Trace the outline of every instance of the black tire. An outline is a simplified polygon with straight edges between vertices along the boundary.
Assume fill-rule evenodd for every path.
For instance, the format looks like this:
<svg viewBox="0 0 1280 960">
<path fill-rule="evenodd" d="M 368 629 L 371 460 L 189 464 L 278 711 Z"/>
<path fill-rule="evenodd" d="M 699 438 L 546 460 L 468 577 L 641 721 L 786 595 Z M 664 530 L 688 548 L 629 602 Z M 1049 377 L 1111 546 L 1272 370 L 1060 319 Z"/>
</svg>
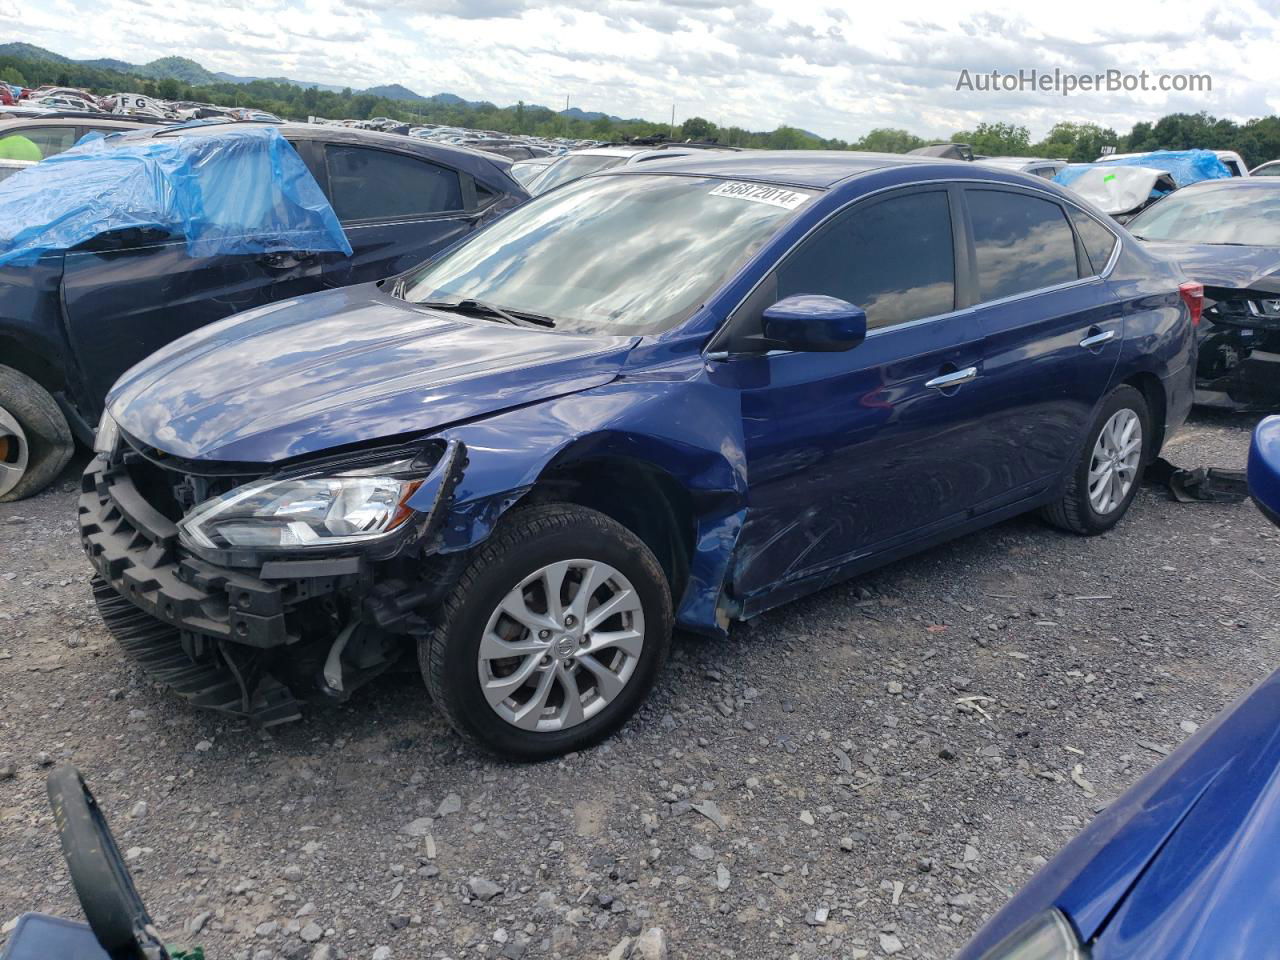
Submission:
<svg viewBox="0 0 1280 960">
<path fill-rule="evenodd" d="M 74 453 L 74 440 L 64 415 L 54 399 L 40 384 L 15 369 L 0 364 L 0 407 L 17 420 L 26 436 L 27 446 L 27 469 L 15 486 L 0 495 L 0 503 L 24 499 L 42 490 L 56 478 Z"/>
<path fill-rule="evenodd" d="M 549 504 L 514 509 L 476 551 L 458 581 L 439 608 L 435 630 L 419 642 L 419 663 L 429 692 L 452 726 L 468 739 L 499 755 L 522 760 L 546 759 L 591 746 L 615 732 L 638 708 L 654 684 L 668 653 L 673 625 L 670 588 L 660 565 L 646 545 L 629 530 L 599 512 L 570 504 Z M 489 618 L 507 594 L 526 577 L 545 566 L 569 559 L 595 560 L 610 565 L 629 580 L 638 597 L 644 619 L 644 642 L 630 678 L 616 696 L 593 716 L 564 730 L 539 732 L 522 729 L 498 715 L 483 695 L 478 668 L 479 646 Z"/>
<path fill-rule="evenodd" d="M 1149 408 L 1143 393 L 1131 385 L 1121 385 L 1111 392 L 1104 401 L 1087 433 L 1061 499 L 1044 507 L 1041 513 L 1045 520 L 1058 528 L 1084 536 L 1094 536 L 1112 529 L 1127 512 L 1140 486 L 1142 471 L 1150 460 L 1152 431 Z M 1089 500 L 1088 475 L 1091 468 L 1094 448 L 1104 427 L 1118 411 L 1128 408 L 1138 416 L 1142 432 L 1142 444 L 1137 473 L 1129 490 L 1117 506 L 1105 514 L 1100 514 Z"/>
</svg>

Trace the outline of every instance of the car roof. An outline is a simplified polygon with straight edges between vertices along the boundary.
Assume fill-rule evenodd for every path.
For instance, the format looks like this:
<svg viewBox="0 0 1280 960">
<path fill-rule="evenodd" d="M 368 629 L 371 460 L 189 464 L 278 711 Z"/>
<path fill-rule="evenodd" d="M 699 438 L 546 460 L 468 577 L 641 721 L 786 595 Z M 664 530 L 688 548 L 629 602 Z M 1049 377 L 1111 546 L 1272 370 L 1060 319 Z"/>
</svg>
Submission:
<svg viewBox="0 0 1280 960">
<path fill-rule="evenodd" d="M 104 116 L 100 118 L 89 115 L 77 115 L 75 116 L 40 117 L 0 116 L 0 129 L 19 124 L 25 129 L 47 127 L 61 127 L 77 125 L 93 125 L 124 130 L 134 130 L 150 125 L 118 117 Z"/>
<path fill-rule="evenodd" d="M 1161 149 L 1134 152 L 1109 154 L 1098 158 L 1095 162 L 1109 162 L 1115 160 L 1146 156 L 1156 152 L 1189 152 L 1185 150 L 1175 150 L 1167 148 L 1159 148 Z M 1234 150 L 1209 150 L 1220 158 L 1227 157 L 1238 159 L 1239 155 Z M 1188 148 L 1192 149 L 1203 149 L 1201 148 Z"/>
<path fill-rule="evenodd" d="M 1003 165 L 1046 164 L 1061 163 L 1066 165 L 1067 161 L 1060 159 L 1037 157 L 1011 156 L 991 156 L 987 157 L 975 157 L 975 162 L 992 163 Z"/>
<path fill-rule="evenodd" d="M 641 174 L 660 169 L 725 178 L 773 182 L 805 187 L 826 188 L 854 176 L 879 169 L 904 166 L 972 166 L 967 162 L 934 157 L 842 151 L 761 150 L 763 151 L 723 152 L 702 151 L 696 154 L 673 157 L 670 162 L 650 161 L 643 164 L 615 168 L 607 173 L 624 175 Z"/>
<path fill-rule="evenodd" d="M 232 121 L 234 122 L 182 124 L 138 131 L 134 136 L 157 137 L 180 135 L 215 135 L 233 129 L 273 127 L 289 140 L 311 140 L 357 146 L 384 147 L 400 152 L 409 153 L 448 164 L 506 192 L 523 191 L 508 173 L 511 161 L 503 156 L 455 144 L 446 144 L 403 135 L 372 130 L 332 125 L 285 123 L 281 124 L 253 121 Z"/>
</svg>

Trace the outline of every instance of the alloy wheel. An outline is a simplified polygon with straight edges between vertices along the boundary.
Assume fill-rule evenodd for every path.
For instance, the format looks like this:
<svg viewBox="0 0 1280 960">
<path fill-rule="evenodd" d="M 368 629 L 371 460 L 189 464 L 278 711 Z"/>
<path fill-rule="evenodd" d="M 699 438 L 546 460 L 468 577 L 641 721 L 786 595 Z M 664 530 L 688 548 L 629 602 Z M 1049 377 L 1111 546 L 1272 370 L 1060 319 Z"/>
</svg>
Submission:
<svg viewBox="0 0 1280 960">
<path fill-rule="evenodd" d="M 631 582 L 613 566 L 595 560 L 577 559 L 551 563 L 534 572 L 509 591 L 489 617 L 479 646 L 477 667 L 483 695 L 492 709 L 505 721 L 521 729 L 538 732 L 561 731 L 584 723 L 602 710 L 620 694 L 634 675 L 644 646 L 645 626 L 640 597 Z"/>
<path fill-rule="evenodd" d="M 0 495 L 7 493 L 14 488 L 27 472 L 29 459 L 29 448 L 24 430 L 15 418 L 4 408 L 0 406 Z"/>
<path fill-rule="evenodd" d="M 1103 427 L 1094 446 L 1088 476 L 1088 489 L 1090 502 L 1095 512 L 1103 516 L 1111 513 L 1121 506 L 1136 481 L 1143 443 L 1141 420 L 1136 412 L 1126 407 L 1114 412 Z"/>
</svg>

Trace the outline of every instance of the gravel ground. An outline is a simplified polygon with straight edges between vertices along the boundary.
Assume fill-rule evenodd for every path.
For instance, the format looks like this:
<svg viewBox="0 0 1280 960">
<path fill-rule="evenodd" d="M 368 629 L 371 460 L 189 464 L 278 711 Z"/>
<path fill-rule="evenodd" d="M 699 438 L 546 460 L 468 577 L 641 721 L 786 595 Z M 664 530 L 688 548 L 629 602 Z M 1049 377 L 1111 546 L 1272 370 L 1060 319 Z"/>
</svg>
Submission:
<svg viewBox="0 0 1280 960">
<path fill-rule="evenodd" d="M 58 488 L 28 502 L 0 505 L 0 923 L 30 909 L 77 916 L 44 795 L 45 764 L 74 761 L 95 787 L 160 929 L 172 943 L 202 942 L 211 959 L 575 957 L 769 958 L 946 957 L 1099 810 L 1188 734 L 1280 662 L 1280 635 L 1271 618 L 1280 589 L 1280 536 L 1249 503 L 1177 505 L 1148 487 L 1116 532 L 1081 540 L 1020 518 L 741 625 L 725 643 L 682 636 L 651 704 L 614 740 L 590 752 L 531 767 L 499 762 L 466 748 L 434 712 L 415 674 L 389 676 L 362 690 L 352 703 L 267 734 L 195 709 L 153 687 L 121 657 L 95 613 L 75 530 L 73 472 Z M 1166 452 L 1179 465 L 1242 466 L 1253 418 L 1198 415 Z"/>
</svg>

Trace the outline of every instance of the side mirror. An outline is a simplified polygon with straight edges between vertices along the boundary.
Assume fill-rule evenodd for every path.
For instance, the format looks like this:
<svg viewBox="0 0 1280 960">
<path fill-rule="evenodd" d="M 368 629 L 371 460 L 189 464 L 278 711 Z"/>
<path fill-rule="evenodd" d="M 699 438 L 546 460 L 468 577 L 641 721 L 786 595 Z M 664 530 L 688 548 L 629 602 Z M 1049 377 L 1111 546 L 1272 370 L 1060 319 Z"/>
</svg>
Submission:
<svg viewBox="0 0 1280 960">
<path fill-rule="evenodd" d="M 867 330 L 867 318 L 863 309 L 840 299 L 824 295 L 797 294 L 782 299 L 763 312 L 763 335 L 771 348 L 810 352 L 838 352 L 852 349 L 864 341 Z"/>
</svg>

